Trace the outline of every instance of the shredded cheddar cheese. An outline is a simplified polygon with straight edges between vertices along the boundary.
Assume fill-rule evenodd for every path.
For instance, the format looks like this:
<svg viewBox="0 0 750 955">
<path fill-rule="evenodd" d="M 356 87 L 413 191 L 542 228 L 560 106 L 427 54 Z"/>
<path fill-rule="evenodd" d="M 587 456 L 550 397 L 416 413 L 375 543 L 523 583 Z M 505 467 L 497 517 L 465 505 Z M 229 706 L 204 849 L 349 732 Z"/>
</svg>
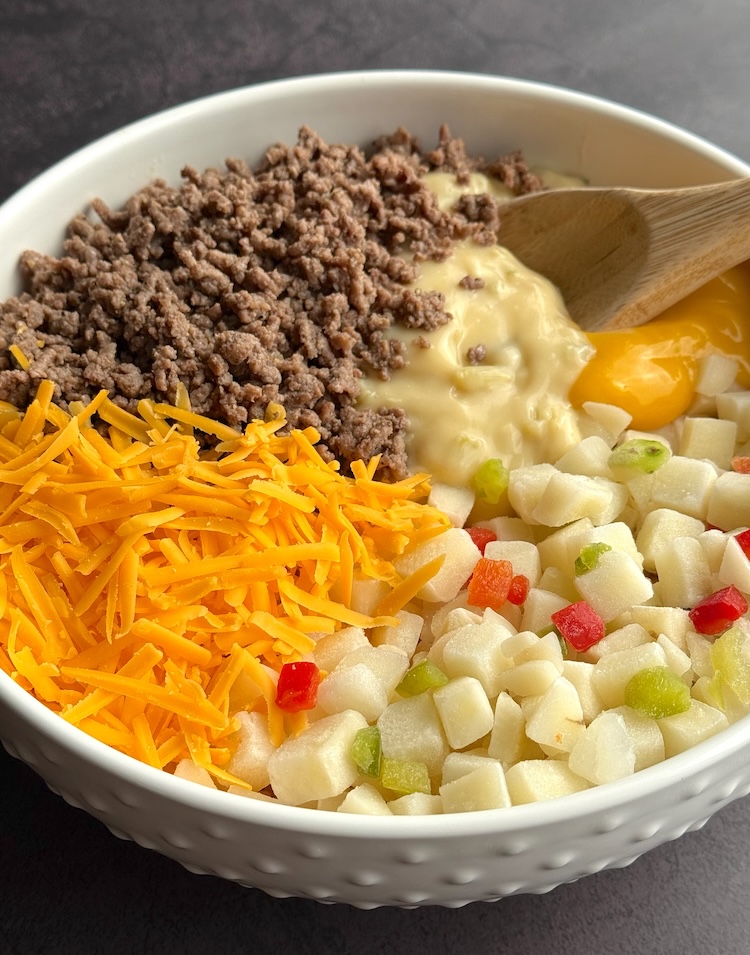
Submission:
<svg viewBox="0 0 750 955">
<path fill-rule="evenodd" d="M 439 567 L 439 560 L 402 581 L 390 562 L 410 544 L 446 530 L 448 518 L 423 502 L 429 490 L 425 474 L 387 485 L 374 479 L 377 461 L 355 463 L 349 478 L 318 454 L 314 428 L 280 435 L 286 420 L 278 406 L 240 432 L 191 412 L 185 391 L 174 406 L 140 401 L 138 417 L 116 407 L 102 391 L 87 407 L 73 406 L 69 414 L 53 403 L 53 384 L 44 381 L 25 413 L 4 406 L 0 418 L 0 668 L 68 722 L 113 747 L 160 769 L 189 758 L 223 785 L 248 786 L 225 770 L 236 725 L 231 700 L 238 681 L 249 680 L 258 691 L 247 705 L 264 713 L 275 745 L 306 726 L 305 715 L 283 713 L 275 703 L 276 675 L 283 663 L 302 659 L 314 649 L 316 637 L 345 625 L 386 626 Z M 375 617 L 351 607 L 353 582 L 370 577 L 389 585 Z M 211 452 L 202 452 L 195 431 L 212 434 L 219 442 Z M 107 438 L 93 427 L 96 415 L 109 426 Z"/>
</svg>

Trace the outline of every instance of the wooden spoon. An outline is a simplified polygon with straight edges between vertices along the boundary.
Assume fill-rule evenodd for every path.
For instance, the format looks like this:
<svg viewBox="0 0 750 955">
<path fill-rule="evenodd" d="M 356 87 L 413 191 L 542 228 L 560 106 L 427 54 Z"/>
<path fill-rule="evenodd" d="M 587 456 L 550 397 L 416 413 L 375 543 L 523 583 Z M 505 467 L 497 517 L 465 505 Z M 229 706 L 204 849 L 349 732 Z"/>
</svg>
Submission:
<svg viewBox="0 0 750 955">
<path fill-rule="evenodd" d="M 572 319 L 585 331 L 641 325 L 707 281 L 750 257 L 750 178 L 681 189 L 580 188 L 551 190 L 520 197 L 500 207 L 499 243 L 510 249 L 524 264 L 550 279 L 560 290 Z"/>
</svg>

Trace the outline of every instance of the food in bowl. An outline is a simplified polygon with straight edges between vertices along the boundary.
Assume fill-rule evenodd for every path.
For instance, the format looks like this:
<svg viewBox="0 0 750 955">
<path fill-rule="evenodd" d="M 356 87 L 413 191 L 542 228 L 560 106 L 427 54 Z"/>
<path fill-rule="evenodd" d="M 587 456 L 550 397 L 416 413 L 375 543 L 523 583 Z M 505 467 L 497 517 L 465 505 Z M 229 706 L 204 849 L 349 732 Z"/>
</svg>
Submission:
<svg viewBox="0 0 750 955">
<path fill-rule="evenodd" d="M 295 147 L 273 146 L 257 171 L 231 159 L 226 172 L 186 170 L 182 189 L 152 183 L 115 212 L 94 201 L 98 224 L 80 214 L 70 226 L 62 260 L 27 252 L 22 259 L 27 291 L 2 305 L 5 464 L 6 623 L 0 659 L 3 669 L 73 725 L 151 765 L 202 783 L 286 803 L 348 812 L 415 814 L 501 808 L 561 795 L 622 778 L 706 739 L 746 713 L 750 531 L 746 514 L 748 354 L 739 306 L 747 299 L 747 268 L 735 269 L 644 330 L 586 336 L 569 322 L 557 291 L 496 243 L 503 198 L 545 185 L 517 153 L 492 163 L 470 157 L 443 127 L 437 149 L 425 154 L 404 130 L 378 141 L 369 159 L 355 146 L 329 145 L 305 127 Z M 440 479 L 430 491 L 426 475 L 404 476 L 419 465 Z M 650 362 L 651 398 L 645 398 L 644 348 Z M 661 433 L 633 432 L 635 423 L 667 426 Z M 634 386 L 632 353 L 641 348 Z"/>
</svg>

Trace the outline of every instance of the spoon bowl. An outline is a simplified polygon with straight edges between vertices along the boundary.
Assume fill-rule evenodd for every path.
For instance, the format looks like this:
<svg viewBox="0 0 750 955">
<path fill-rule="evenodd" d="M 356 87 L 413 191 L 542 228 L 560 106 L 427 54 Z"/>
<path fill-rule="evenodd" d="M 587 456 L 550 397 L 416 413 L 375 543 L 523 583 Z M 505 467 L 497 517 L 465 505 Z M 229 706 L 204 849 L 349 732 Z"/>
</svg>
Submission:
<svg viewBox="0 0 750 955">
<path fill-rule="evenodd" d="M 695 289 L 734 265 L 750 258 L 750 177 L 720 183 L 678 189 L 582 188 L 560 189 L 530 194 L 507 203 L 501 210 L 499 241 L 529 267 L 551 280 L 560 290 L 572 319 L 585 331 L 630 327 L 644 324 Z"/>
</svg>

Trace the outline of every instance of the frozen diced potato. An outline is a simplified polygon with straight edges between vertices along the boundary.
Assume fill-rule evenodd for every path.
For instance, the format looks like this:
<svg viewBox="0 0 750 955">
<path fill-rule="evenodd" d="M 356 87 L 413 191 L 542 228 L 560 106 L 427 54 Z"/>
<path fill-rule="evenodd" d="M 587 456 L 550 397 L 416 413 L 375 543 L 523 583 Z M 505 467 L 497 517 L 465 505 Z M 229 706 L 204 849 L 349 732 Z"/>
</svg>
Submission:
<svg viewBox="0 0 750 955">
<path fill-rule="evenodd" d="M 614 781 L 630 775 L 634 772 L 636 756 L 622 716 L 611 712 L 603 712 L 580 734 L 570 753 L 568 761 L 569 768 L 575 773 L 596 785 Z"/>
<path fill-rule="evenodd" d="M 453 599 L 435 607 L 432 612 L 432 604 L 426 605 L 428 616 L 428 628 L 434 638 L 439 637 L 449 629 L 453 629 L 456 625 L 451 622 L 451 616 L 455 610 L 464 610 L 473 614 L 476 608 L 472 609 L 468 607 L 468 593 L 467 589 L 462 589 Z"/>
<path fill-rule="evenodd" d="M 551 625 L 551 614 L 566 607 L 570 601 L 564 597 L 550 591 L 542 590 L 538 588 L 532 588 L 528 593 L 527 598 L 523 606 L 523 613 L 521 619 L 521 626 L 522 630 L 538 632 L 547 628 Z"/>
<path fill-rule="evenodd" d="M 704 553 L 710 571 L 712 575 L 719 573 L 723 559 L 728 538 L 727 534 L 717 529 L 713 528 L 701 533 L 698 538 Z"/>
<path fill-rule="evenodd" d="M 661 603 L 667 606 L 692 608 L 712 591 L 711 573 L 700 543 L 695 537 L 679 537 L 673 539 L 657 552 L 655 561 L 659 582 L 659 591 Z"/>
<path fill-rule="evenodd" d="M 544 463 L 511 469 L 509 478 L 508 495 L 510 504 L 518 515 L 525 523 L 534 525 L 540 522 L 533 517 L 533 513 L 541 498 L 552 476 L 559 473 L 551 464 Z"/>
<path fill-rule="evenodd" d="M 595 690 L 593 680 L 594 664 L 580 660 L 564 660 L 563 665 L 562 676 L 575 687 L 582 710 L 584 723 L 589 724 L 602 710 L 602 704 Z"/>
<path fill-rule="evenodd" d="M 529 740 L 525 733 L 525 716 L 520 705 L 506 691 L 498 696 L 495 706 L 494 720 L 487 751 L 489 756 L 500 761 L 506 768 L 523 759 L 540 758 L 542 753 L 537 744 Z"/>
<path fill-rule="evenodd" d="M 553 631 L 541 637 L 534 635 L 536 639 L 531 641 L 524 647 L 519 649 L 514 655 L 514 663 L 519 664 L 534 660 L 547 660 L 553 663 L 561 674 L 564 660 L 560 640 L 557 634 Z M 510 638 L 502 645 L 505 651 L 509 643 L 513 638 Z"/>
<path fill-rule="evenodd" d="M 367 666 L 381 684 L 387 696 L 391 695 L 409 667 L 409 658 L 404 651 L 392 646 L 385 645 L 378 647 L 369 646 L 357 648 L 343 658 L 336 667 L 336 672 L 345 671 L 361 664 Z"/>
<path fill-rule="evenodd" d="M 434 691 L 433 698 L 447 739 L 452 749 L 462 749 L 480 739 L 489 733 L 493 724 L 493 710 L 481 683 L 473 677 L 465 676 L 452 680 Z"/>
<path fill-rule="evenodd" d="M 212 777 L 206 769 L 195 764 L 191 759 L 185 758 L 178 763 L 174 771 L 174 775 L 178 777 L 203 786 L 207 788 L 216 789 L 216 785 Z"/>
<path fill-rule="evenodd" d="M 498 761 L 487 760 L 485 765 L 442 785 L 439 790 L 443 805 L 443 813 L 450 813 L 505 808 L 510 807 L 511 803 L 502 767 Z"/>
<path fill-rule="evenodd" d="M 384 581 L 367 577 L 354 577 L 352 584 L 350 605 L 352 609 L 360 613 L 370 616 L 374 615 L 378 604 L 390 593 L 390 586 Z"/>
<path fill-rule="evenodd" d="M 463 527 L 467 520 L 475 502 L 474 492 L 470 488 L 457 487 L 437 482 L 432 485 L 428 499 L 428 504 L 440 510 L 448 516 L 454 527 Z"/>
<path fill-rule="evenodd" d="M 550 479 L 532 515 L 536 522 L 551 527 L 559 527 L 583 518 L 589 518 L 595 526 L 611 522 L 616 519 L 627 502 L 627 490 L 622 485 L 604 478 L 593 478 L 582 475 L 565 474 L 556 470 Z"/>
<path fill-rule="evenodd" d="M 389 801 L 387 804 L 392 814 L 397 815 L 422 815 L 441 814 L 443 810 L 442 798 L 438 794 L 411 793 Z"/>
<path fill-rule="evenodd" d="M 636 772 L 662 761 L 664 757 L 664 740 L 657 721 L 626 705 L 611 709 L 607 712 L 621 716 L 635 754 L 635 762 L 634 771 Z"/>
<path fill-rule="evenodd" d="M 679 454 L 688 458 L 707 459 L 723 469 L 730 469 L 737 436 L 737 423 L 730 420 L 705 417 L 687 417 L 683 425 L 679 446 Z"/>
<path fill-rule="evenodd" d="M 622 650 L 643 645 L 652 641 L 651 635 L 644 627 L 636 623 L 629 623 L 612 631 L 582 654 L 581 659 L 594 664 L 605 655 Z"/>
<path fill-rule="evenodd" d="M 370 641 L 373 646 L 392 646 L 406 653 L 409 658 L 413 655 L 420 638 L 424 621 L 421 615 L 402 610 L 395 614 L 399 624 L 392 626 L 386 626 L 375 628 L 370 632 Z"/>
<path fill-rule="evenodd" d="M 599 402 L 585 401 L 582 406 L 584 412 L 599 423 L 615 438 L 629 427 L 632 417 L 628 412 L 613 404 Z"/>
<path fill-rule="evenodd" d="M 343 710 L 356 710 L 369 722 L 376 720 L 388 706 L 389 696 L 382 683 L 370 667 L 362 662 L 343 669 L 337 669 L 327 675 L 320 683 L 317 696 L 317 705 L 324 712 L 330 714 L 337 713 Z"/>
<path fill-rule="evenodd" d="M 469 625 L 447 634 L 439 649 L 442 667 L 450 678 L 469 676 L 476 678 L 482 685 L 487 696 L 493 700 L 502 687 L 503 674 L 511 665 L 511 660 L 505 656 L 502 647 L 503 643 L 512 633 L 500 616 L 487 609 L 480 624 Z M 440 665 L 430 650 L 430 657 L 436 665 Z"/>
<path fill-rule="evenodd" d="M 706 519 L 709 524 L 727 531 L 739 527 L 750 527 L 750 475 L 727 471 L 718 477 L 711 489 L 707 507 Z"/>
<path fill-rule="evenodd" d="M 604 657 L 595 664 L 593 678 L 595 690 L 605 709 L 622 705 L 624 701 L 624 690 L 626 685 L 635 674 L 647 668 L 658 666 L 666 666 L 666 659 L 663 649 L 655 643 L 651 643 L 610 654 Z"/>
<path fill-rule="evenodd" d="M 527 718 L 526 733 L 529 738 L 540 744 L 543 748 L 558 752 L 570 752 L 584 729 L 583 713 L 576 689 L 567 679 L 558 676 L 545 691 L 534 708 L 533 713 Z"/>
<path fill-rule="evenodd" d="M 261 801 L 275 803 L 279 803 L 274 797 L 242 787 L 238 785 L 229 785 L 226 790 L 227 793 Z"/>
<path fill-rule="evenodd" d="M 449 753 L 443 764 L 441 778 L 441 784 L 448 783 L 481 767 L 489 762 L 496 762 L 489 755 L 486 749 L 476 749 L 463 752 L 455 752 Z"/>
<path fill-rule="evenodd" d="M 344 813 L 353 813 L 369 815 L 392 815 L 391 810 L 381 794 L 375 787 L 369 784 L 361 784 L 350 790 L 339 805 L 336 811 Z"/>
<path fill-rule="evenodd" d="M 527 577 L 532 588 L 537 585 L 541 572 L 541 567 L 539 553 L 535 544 L 525 541 L 500 540 L 486 544 L 485 555 L 488 559 L 504 560 L 510 561 L 514 574 L 520 574 Z"/>
<path fill-rule="evenodd" d="M 568 573 L 564 573 L 555 567 L 549 566 L 542 573 L 539 579 L 538 588 L 543 591 L 548 591 L 564 599 L 565 603 L 572 603 L 578 600 L 579 596 L 574 583 L 574 578 Z"/>
<path fill-rule="evenodd" d="M 535 541 L 534 529 L 521 519 L 517 517 L 507 516 L 499 516 L 479 523 L 478 526 L 482 527 L 486 527 L 493 531 L 499 540 L 523 540 L 534 543 Z"/>
<path fill-rule="evenodd" d="M 679 648 L 663 634 L 660 634 L 655 641 L 661 647 L 664 652 L 668 667 L 677 675 L 685 679 L 689 682 L 691 671 L 691 663 L 689 655 Z"/>
<path fill-rule="evenodd" d="M 437 776 L 440 772 L 445 758 L 448 754 L 449 749 L 438 713 L 431 695 L 427 692 L 414 697 L 393 702 L 386 709 L 376 722 L 380 730 L 382 752 L 384 756 L 396 759 L 418 761 L 426 764 L 430 776 Z"/>
<path fill-rule="evenodd" d="M 734 421 L 738 426 L 737 440 L 743 442 L 750 438 L 750 391 L 736 391 L 716 395 L 716 406 L 720 418 Z"/>
<path fill-rule="evenodd" d="M 350 626 L 324 636 L 316 644 L 313 654 L 314 661 L 321 670 L 332 671 L 345 656 L 357 648 L 370 646 L 369 641 L 363 629 L 359 627 Z"/>
<path fill-rule="evenodd" d="M 647 571 L 654 572 L 656 568 L 656 556 L 659 551 L 676 537 L 697 537 L 705 531 L 705 525 L 702 521 L 671 508 L 656 508 L 645 516 L 636 536 L 636 544 L 638 549 L 643 556 L 643 566 Z"/>
<path fill-rule="evenodd" d="M 630 621 L 641 624 L 652 636 L 663 634 L 682 650 L 686 649 L 686 635 L 692 628 L 687 609 L 679 607 L 667 607 L 643 605 L 635 605 L 629 610 Z"/>
<path fill-rule="evenodd" d="M 698 395 L 715 397 L 729 389 L 734 382 L 740 365 L 737 360 L 721 354 L 711 354 L 699 360 L 698 365 L 698 372 L 695 384 L 695 390 Z"/>
<path fill-rule="evenodd" d="M 582 791 L 590 787 L 590 783 L 574 773 L 564 761 L 552 759 L 546 760 L 524 760 L 509 768 L 505 775 L 506 783 L 512 804 L 519 805 L 550 799 Z"/>
<path fill-rule="evenodd" d="M 612 474 L 608 463 L 611 452 L 611 445 L 597 434 L 585 438 L 569 450 L 559 459 L 555 462 L 555 466 L 560 472 L 575 474 L 581 474 L 591 477 L 602 477 L 612 479 Z"/>
<path fill-rule="evenodd" d="M 607 622 L 612 620 L 633 605 L 647 602 L 653 595 L 653 586 L 634 560 L 623 551 L 610 550 L 601 554 L 595 567 L 586 573 L 576 577 L 575 584 L 582 598 Z"/>
<path fill-rule="evenodd" d="M 348 710 L 324 718 L 312 724 L 299 737 L 290 737 L 268 757 L 268 770 L 272 788 L 277 800 L 290 805 L 298 805 L 339 795 L 355 783 L 359 773 L 350 752 L 357 731 L 367 726 L 367 721 L 359 712 Z"/>
<path fill-rule="evenodd" d="M 732 584 L 745 594 L 750 594 L 750 561 L 734 537 L 730 535 L 726 542 L 723 556 L 718 575 L 721 583 L 726 586 Z"/>
<path fill-rule="evenodd" d="M 691 667 L 694 674 L 698 677 L 712 677 L 714 673 L 714 669 L 710 654 L 712 644 L 712 640 L 690 629 L 686 635 L 686 651 L 690 659 Z"/>
<path fill-rule="evenodd" d="M 269 785 L 267 762 L 275 747 L 270 738 L 268 726 L 268 719 L 266 715 L 258 712 L 241 712 L 235 715 L 239 725 L 236 737 L 236 746 L 226 769 L 232 775 L 247 782 L 254 790 L 261 790 Z"/>
<path fill-rule="evenodd" d="M 727 717 L 718 709 L 693 698 L 689 710 L 657 720 L 664 739 L 666 758 L 675 755 L 714 735 L 729 725 Z"/>
<path fill-rule="evenodd" d="M 584 541 L 584 545 L 591 543 L 603 543 L 609 545 L 612 549 L 626 553 L 641 569 L 643 565 L 643 558 L 636 543 L 631 527 L 623 521 L 616 521 L 593 527 L 588 538 Z"/>
<path fill-rule="evenodd" d="M 538 543 L 538 547 L 542 568 L 554 567 L 570 577 L 573 572 L 573 565 L 583 546 L 591 541 L 594 526 L 590 519 L 584 518 L 573 523 L 554 531 Z"/>
<path fill-rule="evenodd" d="M 675 455 L 656 471 L 651 490 L 651 502 L 653 507 L 664 507 L 679 511 L 700 520 L 705 520 L 713 487 L 717 479 L 717 468 L 713 463 Z"/>
<path fill-rule="evenodd" d="M 460 528 L 450 528 L 395 558 L 393 562 L 395 569 L 402 577 L 406 577 L 437 557 L 444 556 L 444 562 L 435 575 L 419 590 L 419 596 L 425 600 L 435 602 L 443 602 L 451 600 L 456 596 L 471 574 L 481 555 L 478 549 L 467 532 Z"/>
<path fill-rule="evenodd" d="M 552 683 L 560 677 L 560 672 L 557 666 L 549 660 L 533 660 L 522 663 L 503 672 L 500 681 L 500 688 L 518 697 L 531 697 L 542 696 Z"/>
</svg>

